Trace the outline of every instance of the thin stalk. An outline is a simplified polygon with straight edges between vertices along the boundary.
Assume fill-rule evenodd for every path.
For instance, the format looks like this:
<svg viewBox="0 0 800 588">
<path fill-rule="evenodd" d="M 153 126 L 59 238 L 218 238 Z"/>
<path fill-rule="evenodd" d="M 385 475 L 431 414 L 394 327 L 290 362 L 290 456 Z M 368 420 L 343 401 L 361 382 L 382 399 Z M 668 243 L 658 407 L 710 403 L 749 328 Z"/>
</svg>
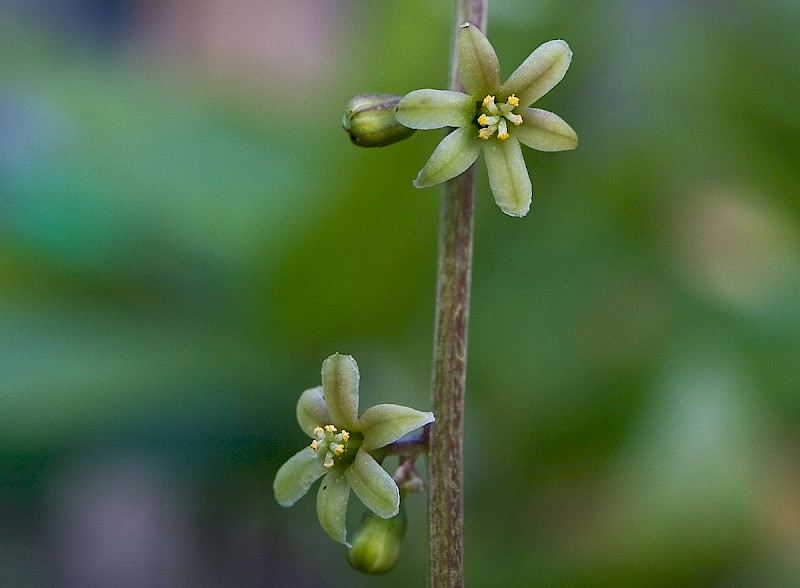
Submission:
<svg viewBox="0 0 800 588">
<path fill-rule="evenodd" d="M 447 182 L 443 188 L 439 234 L 439 249 L 432 385 L 432 408 L 437 420 L 431 431 L 428 460 L 429 566 L 429 587 L 434 588 L 459 588 L 464 585 L 463 572 L 463 424 L 473 240 L 475 179 L 474 164 L 468 171 Z M 451 90 L 461 90 L 455 47 L 455 39 L 461 24 L 467 21 L 485 32 L 487 22 L 488 0 L 456 0 L 456 18 L 451 49 L 449 86 Z"/>
</svg>

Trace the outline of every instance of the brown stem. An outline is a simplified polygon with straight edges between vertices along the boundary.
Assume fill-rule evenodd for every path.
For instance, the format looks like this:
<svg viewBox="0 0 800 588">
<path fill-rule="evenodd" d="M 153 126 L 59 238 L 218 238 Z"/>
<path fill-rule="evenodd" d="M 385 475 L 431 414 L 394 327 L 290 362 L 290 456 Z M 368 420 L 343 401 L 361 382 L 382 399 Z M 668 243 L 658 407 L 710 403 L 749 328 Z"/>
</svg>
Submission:
<svg viewBox="0 0 800 588">
<path fill-rule="evenodd" d="M 475 179 L 475 165 L 469 170 L 446 183 L 442 193 L 432 387 L 432 407 L 436 420 L 431 432 L 428 461 L 429 477 L 429 587 L 434 588 L 461 588 L 463 584 L 463 423 L 472 258 Z M 454 40 L 461 24 L 467 21 L 485 32 L 489 0 L 456 0 L 456 20 L 451 51 L 450 90 L 461 90 Z"/>
</svg>

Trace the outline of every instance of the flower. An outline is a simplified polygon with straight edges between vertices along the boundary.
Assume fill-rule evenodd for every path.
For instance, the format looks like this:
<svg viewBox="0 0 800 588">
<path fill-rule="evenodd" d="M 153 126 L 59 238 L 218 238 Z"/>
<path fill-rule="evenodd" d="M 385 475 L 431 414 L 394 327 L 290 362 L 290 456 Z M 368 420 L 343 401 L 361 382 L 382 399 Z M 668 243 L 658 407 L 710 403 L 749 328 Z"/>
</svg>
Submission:
<svg viewBox="0 0 800 588">
<path fill-rule="evenodd" d="M 574 149 L 578 142 L 576 132 L 555 113 L 528 107 L 544 95 L 562 79 L 570 64 L 572 53 L 567 43 L 561 40 L 550 41 L 539 46 L 511 75 L 504 84 L 500 82 L 499 62 L 493 47 L 477 27 L 465 22 L 457 39 L 458 62 L 462 83 L 467 93 L 427 89 L 413 91 L 402 98 L 397 107 L 397 118 L 403 125 L 416 129 L 458 127 L 442 140 L 414 181 L 415 187 L 422 188 L 441 183 L 466 171 L 477 158 L 483 148 L 491 188 L 496 202 L 503 212 L 512 216 L 525 216 L 530 208 L 532 188 L 519 143 L 541 151 L 557 151 Z"/>
<path fill-rule="evenodd" d="M 301 427 L 312 439 L 311 444 L 293 456 L 278 470 L 274 483 L 275 498 L 281 506 L 289 507 L 304 495 L 315 481 L 325 475 L 317 494 L 317 513 L 321 526 L 334 540 L 347 545 L 345 519 L 350 490 L 374 513 L 387 520 L 399 513 L 400 498 L 397 484 L 375 459 L 377 451 L 415 429 L 434 421 L 433 414 L 394 404 L 382 404 L 371 407 L 358 417 L 358 395 L 359 373 L 356 361 L 349 355 L 334 354 L 325 360 L 322 367 L 322 386 L 303 391 L 297 405 L 297 419 Z"/>
</svg>

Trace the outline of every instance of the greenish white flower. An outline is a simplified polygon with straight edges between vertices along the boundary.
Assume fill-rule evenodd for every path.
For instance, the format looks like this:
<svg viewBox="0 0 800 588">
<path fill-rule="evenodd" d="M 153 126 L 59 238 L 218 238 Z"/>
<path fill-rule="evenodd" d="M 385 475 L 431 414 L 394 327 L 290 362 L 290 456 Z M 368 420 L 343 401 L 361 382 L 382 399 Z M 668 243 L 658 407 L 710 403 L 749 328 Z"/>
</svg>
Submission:
<svg viewBox="0 0 800 588">
<path fill-rule="evenodd" d="M 430 89 L 416 90 L 403 97 L 397 108 L 397 120 L 412 129 L 458 128 L 444 138 L 414 181 L 415 187 L 422 188 L 441 183 L 466 171 L 483 151 L 494 198 L 501 210 L 511 216 L 525 216 L 530 208 L 533 190 L 519 143 L 541 151 L 557 151 L 574 149 L 579 141 L 575 131 L 555 113 L 529 107 L 556 85 L 564 76 L 571 62 L 572 53 L 567 43 L 559 39 L 541 45 L 501 84 L 498 56 L 486 37 L 473 25 L 464 23 L 457 39 L 458 66 L 466 93 Z"/>
<path fill-rule="evenodd" d="M 311 444 L 290 458 L 278 471 L 274 483 L 275 498 L 281 506 L 290 507 L 306 493 L 314 482 L 323 476 L 317 495 L 317 512 L 321 526 L 334 540 L 347 545 L 345 519 L 351 488 L 366 507 L 379 516 L 387 519 L 398 515 L 400 504 L 399 488 L 393 479 L 376 460 L 379 450 L 419 427 L 434 421 L 433 414 L 394 404 L 382 404 L 371 407 L 358 417 L 359 392 L 359 370 L 352 356 L 336 354 L 326 359 L 322 367 L 322 386 L 303 391 L 297 405 L 297 419 L 302 429 L 312 439 Z"/>
</svg>

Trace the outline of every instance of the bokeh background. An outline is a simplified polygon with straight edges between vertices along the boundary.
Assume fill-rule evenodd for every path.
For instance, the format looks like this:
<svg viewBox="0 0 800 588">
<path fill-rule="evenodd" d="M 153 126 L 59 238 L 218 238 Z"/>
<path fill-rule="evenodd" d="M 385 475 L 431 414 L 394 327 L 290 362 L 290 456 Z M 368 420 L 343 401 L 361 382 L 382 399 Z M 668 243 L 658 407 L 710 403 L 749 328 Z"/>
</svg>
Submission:
<svg viewBox="0 0 800 588">
<path fill-rule="evenodd" d="M 378 151 L 353 148 L 339 124 L 347 99 L 364 91 L 399 93 L 445 84 L 452 15 L 450 0 L 237 0 L 0 0 L 0 585 L 12 587 L 425 586 L 425 499 L 409 499 L 409 532 L 397 570 L 379 580 L 349 570 L 343 549 L 325 536 L 316 522 L 313 493 L 288 510 L 276 506 L 271 483 L 278 466 L 308 441 L 294 421 L 294 405 L 302 389 L 318 385 L 322 359 L 336 351 L 355 355 L 362 370 L 362 407 L 388 401 L 428 408 L 439 190 L 415 190 L 410 183 L 442 135 L 434 130 Z M 492 0 L 489 30 L 506 75 L 542 41 L 564 37 L 576 55 L 565 80 L 538 103 L 570 121 L 582 140 L 574 153 L 525 152 L 535 188 L 532 212 L 522 221 L 504 216 L 493 203 L 481 165 L 477 211 L 466 436 L 466 574 L 471 586 L 800 586 L 800 29 L 798 0 L 647 1 Z M 361 513 L 353 499 L 351 533 Z"/>
</svg>

